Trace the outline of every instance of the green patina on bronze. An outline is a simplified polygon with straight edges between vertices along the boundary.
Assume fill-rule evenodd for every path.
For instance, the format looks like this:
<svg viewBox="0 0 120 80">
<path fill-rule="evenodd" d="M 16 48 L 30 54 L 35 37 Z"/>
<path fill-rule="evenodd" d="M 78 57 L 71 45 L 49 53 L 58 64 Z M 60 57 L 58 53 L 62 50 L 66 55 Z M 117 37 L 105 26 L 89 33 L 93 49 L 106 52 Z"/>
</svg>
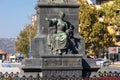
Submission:
<svg viewBox="0 0 120 80">
<path fill-rule="evenodd" d="M 54 28 L 51 33 L 48 34 L 48 45 L 51 53 L 54 54 L 66 54 L 66 49 L 68 48 L 69 44 L 69 38 L 71 35 L 72 30 L 73 32 L 72 26 L 70 25 L 65 21 L 64 20 L 65 14 L 62 12 L 59 13 L 59 18 L 45 18 L 45 20 L 49 21 L 50 25 L 49 23 L 49 27 L 54 27 Z"/>
</svg>

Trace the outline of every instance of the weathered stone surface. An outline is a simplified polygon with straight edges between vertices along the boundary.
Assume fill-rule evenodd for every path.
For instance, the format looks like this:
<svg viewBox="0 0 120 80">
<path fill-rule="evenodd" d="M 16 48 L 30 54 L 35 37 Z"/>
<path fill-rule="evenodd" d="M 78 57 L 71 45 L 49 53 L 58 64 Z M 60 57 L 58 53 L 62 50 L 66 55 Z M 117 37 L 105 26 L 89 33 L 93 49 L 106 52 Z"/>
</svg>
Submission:
<svg viewBox="0 0 120 80">
<path fill-rule="evenodd" d="M 57 68 L 55 69 L 64 68 L 73 68 L 77 67 L 78 68 L 82 68 L 82 55 L 61 55 L 63 56 L 59 55 L 57 56 L 42 56 L 42 67 L 46 69 L 50 69 L 49 68 L 53 69 Z"/>
<path fill-rule="evenodd" d="M 64 4 L 64 3 L 57 5 L 59 4 L 53 4 L 49 3 L 48 5 L 48 1 L 42 0 L 40 0 L 37 5 L 36 8 L 37 12 L 38 26 L 38 30 L 37 34 L 38 33 L 34 39 L 33 38 L 32 45 L 32 52 L 33 56 L 32 54 L 33 57 L 37 57 L 37 58 L 43 55 L 48 55 L 51 53 L 48 51 L 47 40 L 46 42 L 47 38 L 47 34 L 48 35 L 50 31 L 48 22 L 45 21 L 46 16 L 47 17 L 52 18 L 56 18 L 54 17 L 58 18 L 59 11 L 60 13 L 61 11 L 65 13 L 66 17 L 65 15 L 65 20 L 72 24 L 74 27 L 74 39 L 79 40 L 78 43 L 79 41 L 78 50 L 79 54 L 81 54 L 85 57 L 86 57 L 85 52 L 85 43 L 82 37 L 79 35 L 78 30 L 78 10 L 79 6 L 77 1 L 75 0 L 68 0 L 68 4 Z"/>
<path fill-rule="evenodd" d="M 95 72 L 97 75 L 97 71 L 100 67 L 96 65 L 96 63 L 94 59 L 88 58 L 84 58 L 82 59 L 82 63 L 83 71 L 82 69 L 83 73 L 82 71 L 82 77 L 86 77 L 89 76 L 87 77 L 94 75 L 95 75 Z"/>
<path fill-rule="evenodd" d="M 66 4 L 76 4 L 77 2 L 77 0 L 38 0 L 38 4 L 40 1 L 40 3 L 53 4 L 61 4 L 59 5 Z"/>
<path fill-rule="evenodd" d="M 77 77 L 81 78 L 82 76 L 81 72 L 82 74 L 82 70 L 81 69 L 77 70 L 73 70 L 75 69 L 71 70 L 73 69 L 68 70 L 63 69 L 59 70 L 43 70 L 43 75 L 42 73 L 43 77 L 46 77 L 46 74 L 48 78 L 49 77 L 53 76 L 58 78 L 59 76 L 62 77 L 70 77 L 68 78 L 75 76 L 73 77 Z"/>
<path fill-rule="evenodd" d="M 32 67 L 36 68 L 40 68 L 41 64 L 42 66 L 41 58 L 29 58 L 24 61 L 25 67 L 23 68 L 34 68 Z M 23 66 L 24 66 L 24 65 L 23 64 Z"/>
<path fill-rule="evenodd" d="M 32 45 L 32 56 L 35 58 L 40 58 L 41 55 L 48 55 L 49 54 L 48 50 L 47 41 L 47 37 L 48 36 L 42 35 L 41 36 L 34 38 L 31 45 Z"/>
<path fill-rule="evenodd" d="M 37 34 L 35 37 L 32 41 L 32 55 L 34 59 L 32 60 L 33 59 L 26 60 L 25 65 L 26 68 L 30 69 L 34 68 L 34 69 L 39 67 L 40 71 L 41 70 L 43 77 L 47 77 L 46 76 L 50 77 L 54 76 L 55 77 L 60 77 L 58 76 L 65 77 L 69 77 L 69 78 L 73 76 L 78 77 L 86 77 L 88 73 L 89 74 L 90 74 L 98 69 L 95 64 L 95 61 L 87 58 L 85 54 L 85 42 L 81 36 L 79 35 L 78 28 L 79 21 L 78 18 L 78 12 L 79 6 L 77 2 L 77 0 L 64 0 L 69 2 L 65 3 L 53 2 L 52 3 L 47 0 L 39 0 L 37 6 L 36 5 L 37 17 L 37 25 L 38 29 Z M 49 23 L 45 21 L 45 18 L 58 18 L 59 11 L 60 12 L 64 12 L 65 14 L 65 18 L 63 18 L 74 26 L 73 36 L 71 40 L 71 42 L 73 41 L 75 45 L 69 46 L 71 49 L 76 48 L 78 54 L 73 54 L 73 53 L 68 51 L 68 53 L 66 54 L 58 55 L 50 54 L 50 52 L 48 48 L 47 42 L 47 38 L 49 33 L 54 28 L 50 29 L 49 27 Z M 59 0 L 55 0 L 53 1 L 57 1 Z"/>
<path fill-rule="evenodd" d="M 42 71 L 43 77 L 48 76 L 49 77 L 53 76 L 58 77 L 59 76 L 64 77 L 68 76 L 69 77 L 75 76 L 78 77 L 82 77 L 82 56 L 80 55 L 64 55 L 66 56 L 62 55 L 64 56 L 42 56 Z"/>
<path fill-rule="evenodd" d="M 84 65 L 82 65 L 84 68 L 85 69 L 91 68 L 96 69 L 94 68 L 99 68 L 99 66 L 97 66 L 95 60 L 90 58 L 83 58 L 82 63 Z"/>
</svg>

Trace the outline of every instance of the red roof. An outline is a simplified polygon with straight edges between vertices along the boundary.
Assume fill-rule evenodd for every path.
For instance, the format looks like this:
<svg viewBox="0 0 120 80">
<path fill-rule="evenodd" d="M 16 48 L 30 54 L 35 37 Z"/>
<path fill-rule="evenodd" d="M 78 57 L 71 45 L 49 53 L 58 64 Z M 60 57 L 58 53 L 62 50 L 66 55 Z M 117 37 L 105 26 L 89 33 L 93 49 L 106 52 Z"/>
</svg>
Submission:
<svg viewBox="0 0 120 80">
<path fill-rule="evenodd" d="M 2 50 L 0 50 L 0 54 L 5 54 L 7 53 Z"/>
</svg>

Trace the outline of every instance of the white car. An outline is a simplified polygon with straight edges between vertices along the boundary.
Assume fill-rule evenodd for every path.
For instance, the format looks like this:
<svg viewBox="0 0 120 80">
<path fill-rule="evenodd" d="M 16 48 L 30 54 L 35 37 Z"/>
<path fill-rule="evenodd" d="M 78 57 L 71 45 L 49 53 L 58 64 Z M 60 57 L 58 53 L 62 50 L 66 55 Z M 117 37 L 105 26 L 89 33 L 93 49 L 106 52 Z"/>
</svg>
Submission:
<svg viewBox="0 0 120 80">
<path fill-rule="evenodd" d="M 96 65 L 101 66 L 109 66 L 111 64 L 111 60 L 102 58 L 97 58 L 96 61 Z"/>
</svg>

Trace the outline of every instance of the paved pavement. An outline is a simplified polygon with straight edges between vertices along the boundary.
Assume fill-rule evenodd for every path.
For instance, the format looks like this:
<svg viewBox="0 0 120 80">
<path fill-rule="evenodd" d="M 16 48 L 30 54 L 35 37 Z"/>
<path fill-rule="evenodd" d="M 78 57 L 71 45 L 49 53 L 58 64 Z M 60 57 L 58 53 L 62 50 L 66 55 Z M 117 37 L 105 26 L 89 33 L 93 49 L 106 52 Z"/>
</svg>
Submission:
<svg viewBox="0 0 120 80">
<path fill-rule="evenodd" d="M 23 73 L 23 70 L 20 68 L 18 67 L 22 64 L 20 63 L 11 63 L 7 62 L 9 63 L 4 63 L 0 62 L 0 72 L 4 73 L 8 72 L 9 73 L 14 72 L 12 73 L 17 73 L 17 72 L 19 73 Z"/>
<path fill-rule="evenodd" d="M 108 68 L 107 66 L 103 67 L 100 68 L 99 71 L 103 71 L 110 72 L 111 71 L 112 72 L 116 72 L 120 73 L 120 62 L 115 62 L 114 61 L 114 65 L 112 62 L 110 66 L 109 64 Z"/>
<path fill-rule="evenodd" d="M 110 63 L 112 64 L 108 67 L 113 67 L 120 68 L 120 61 L 118 62 Z"/>
</svg>

